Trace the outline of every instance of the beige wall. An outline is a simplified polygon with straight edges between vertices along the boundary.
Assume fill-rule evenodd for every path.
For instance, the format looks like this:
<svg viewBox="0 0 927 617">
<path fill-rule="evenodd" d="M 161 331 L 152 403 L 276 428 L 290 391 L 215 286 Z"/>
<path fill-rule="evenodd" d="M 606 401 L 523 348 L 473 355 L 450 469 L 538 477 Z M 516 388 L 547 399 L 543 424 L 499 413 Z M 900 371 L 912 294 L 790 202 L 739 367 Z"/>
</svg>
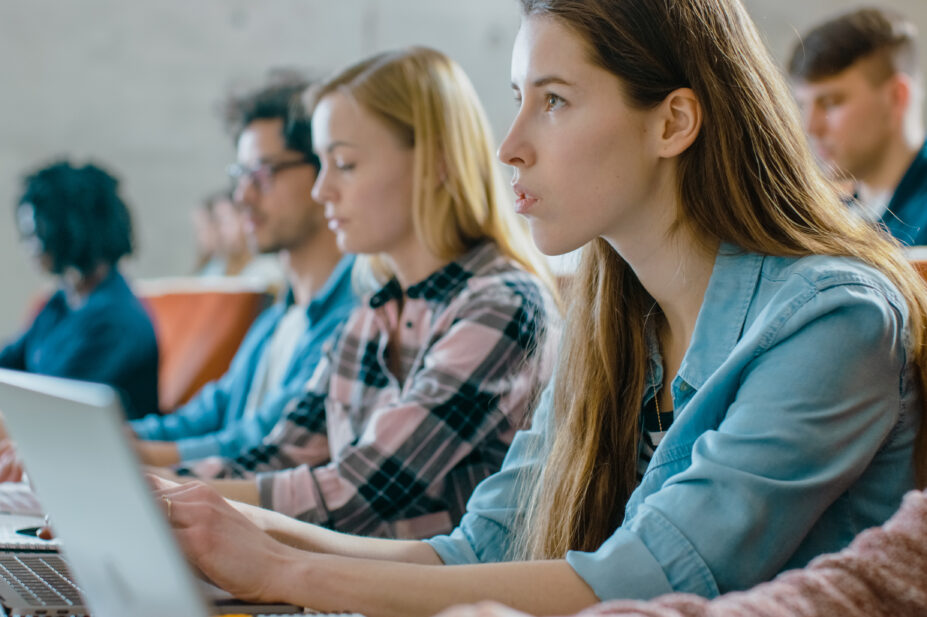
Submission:
<svg viewBox="0 0 927 617">
<path fill-rule="evenodd" d="M 19 250 L 11 212 L 22 171 L 59 154 L 95 158 L 119 171 L 135 217 L 139 250 L 128 266 L 133 275 L 145 277 L 184 273 L 191 267 L 193 239 L 187 212 L 207 193 L 224 184 L 223 170 L 234 154 L 215 114 L 225 92 L 235 85 L 258 82 L 265 68 L 273 66 L 298 67 L 319 75 L 378 50 L 411 44 L 436 46 L 458 60 L 470 74 L 487 107 L 498 137 L 505 129 L 514 109 L 507 83 L 510 45 L 519 21 L 515 0 L 278 0 L 254 2 L 243 0 L 2 0 L 0 8 L 0 256 L 0 340 L 17 328 L 28 300 L 43 280 Z M 816 20 L 857 4 L 838 0 L 746 0 L 777 58 L 785 57 L 796 33 Z M 923 0 L 883 0 L 877 4 L 896 7 L 912 16 L 927 33 L 927 3 Z"/>
</svg>

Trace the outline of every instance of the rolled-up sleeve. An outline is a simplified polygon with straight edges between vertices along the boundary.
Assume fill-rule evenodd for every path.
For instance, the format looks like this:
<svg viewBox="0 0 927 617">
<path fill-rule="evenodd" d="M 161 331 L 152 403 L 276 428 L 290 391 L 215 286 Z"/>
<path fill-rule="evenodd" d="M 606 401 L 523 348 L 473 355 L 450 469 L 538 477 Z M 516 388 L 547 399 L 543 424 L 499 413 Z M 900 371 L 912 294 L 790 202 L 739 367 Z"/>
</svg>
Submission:
<svg viewBox="0 0 927 617">
<path fill-rule="evenodd" d="M 325 402 L 331 369 L 331 362 L 326 356 L 318 365 L 312 377 L 302 390 L 298 398 L 291 400 L 281 418 L 260 445 L 250 448 L 235 458 L 209 457 L 176 468 L 179 474 L 209 479 L 253 478 L 257 472 L 284 469 L 305 463 L 322 464 L 329 459 L 327 435 Z"/>
<path fill-rule="evenodd" d="M 520 485 L 525 479 L 535 476 L 547 453 L 552 410 L 553 378 L 544 390 L 532 419 L 531 428 L 517 432 L 500 470 L 484 480 L 476 487 L 467 504 L 467 511 L 460 523 L 449 535 L 436 536 L 426 541 L 447 565 L 503 561 L 510 557 L 514 530 L 519 513 Z"/>
<path fill-rule="evenodd" d="M 290 402 L 299 398 L 303 393 L 306 381 L 310 375 L 302 375 L 303 379 L 293 379 L 291 383 L 282 385 L 267 396 L 258 409 L 252 415 L 239 418 L 210 433 L 178 439 L 176 443 L 181 460 L 187 461 L 212 456 L 233 457 L 250 448 L 258 446 L 265 435 L 269 434 L 278 421 L 283 417 Z M 319 361 L 317 356 L 305 360 L 314 368 Z"/>
<path fill-rule="evenodd" d="M 175 441 L 217 430 L 223 421 L 228 405 L 232 377 L 228 373 L 219 380 L 208 384 L 202 388 L 195 398 L 179 409 L 168 415 L 152 413 L 129 424 L 140 439 L 149 440 Z M 202 455 L 218 454 L 217 450 Z"/>
</svg>

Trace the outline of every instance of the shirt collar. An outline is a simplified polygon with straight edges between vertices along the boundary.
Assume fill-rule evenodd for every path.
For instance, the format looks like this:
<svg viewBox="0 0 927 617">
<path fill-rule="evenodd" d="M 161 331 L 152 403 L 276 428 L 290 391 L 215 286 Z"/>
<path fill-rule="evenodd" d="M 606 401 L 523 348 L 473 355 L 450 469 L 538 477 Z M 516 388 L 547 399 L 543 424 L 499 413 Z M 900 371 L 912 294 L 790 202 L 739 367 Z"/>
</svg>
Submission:
<svg viewBox="0 0 927 617">
<path fill-rule="evenodd" d="M 920 200 L 911 199 L 919 191 L 927 174 L 927 141 L 926 139 L 894 191 L 892 197 L 881 220 L 888 226 L 893 235 L 898 236 L 906 243 L 913 243 L 914 237 L 904 238 L 917 232 L 915 228 L 905 222 L 915 217 L 923 206 Z"/>
<path fill-rule="evenodd" d="M 117 267 L 113 265 L 110 270 L 84 299 L 84 301 L 76 308 L 81 308 L 88 305 L 110 302 L 112 297 L 129 291 L 128 284 L 122 276 Z M 62 288 L 61 293 L 61 297 L 63 301 L 67 302 L 66 292 Z"/>
<path fill-rule="evenodd" d="M 323 286 L 319 290 L 312 298 L 307 308 L 307 314 L 310 319 L 318 318 L 319 314 L 326 312 L 332 300 L 336 298 L 344 285 L 350 285 L 350 280 L 355 257 L 349 254 L 344 256 L 337 264 Z M 295 296 L 291 287 L 287 289 L 284 301 L 284 309 L 288 309 L 295 304 Z"/>
<path fill-rule="evenodd" d="M 904 196 L 908 191 L 920 185 L 927 171 L 927 140 L 925 140 L 894 191 L 896 195 L 900 193 Z M 895 205 L 894 202 L 898 200 L 894 200 L 890 205 Z"/>
<path fill-rule="evenodd" d="M 679 376 L 686 382 L 698 390 L 728 357 L 742 334 L 747 314 L 758 284 L 764 256 L 746 251 L 733 245 L 724 243 L 720 246 L 702 305 L 699 312 L 690 344 L 681 364 Z"/>
<path fill-rule="evenodd" d="M 492 243 L 484 242 L 470 249 L 457 259 L 447 264 L 405 290 L 405 295 L 412 300 L 420 298 L 432 302 L 440 302 L 455 295 L 482 266 L 498 254 Z M 404 293 L 395 276 L 371 297 L 369 302 L 370 308 L 378 308 L 392 300 L 399 299 Z"/>
</svg>

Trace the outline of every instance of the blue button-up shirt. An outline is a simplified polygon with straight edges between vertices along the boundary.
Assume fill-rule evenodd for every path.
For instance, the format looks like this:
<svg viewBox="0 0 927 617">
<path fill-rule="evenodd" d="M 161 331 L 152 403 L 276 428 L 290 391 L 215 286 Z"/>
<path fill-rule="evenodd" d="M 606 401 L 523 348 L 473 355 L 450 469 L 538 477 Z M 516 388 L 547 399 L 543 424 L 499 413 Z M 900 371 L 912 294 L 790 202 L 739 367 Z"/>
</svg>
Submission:
<svg viewBox="0 0 927 617">
<path fill-rule="evenodd" d="M 165 416 L 152 414 L 131 424 L 141 439 L 175 441 L 182 461 L 188 461 L 215 455 L 231 457 L 258 445 L 280 418 L 287 403 L 298 398 L 320 360 L 323 344 L 356 306 L 351 280 L 353 256 L 346 256 L 338 264 L 327 281 L 307 306 L 308 325 L 297 344 L 280 384 L 268 390 L 254 414 L 244 414 L 258 367 L 277 325 L 293 302 L 292 293 L 288 294 L 286 301 L 270 307 L 257 318 L 242 342 L 225 375 L 218 380 L 205 385 L 191 401 L 173 413 Z"/>
<path fill-rule="evenodd" d="M 884 522 L 898 507 L 903 493 L 914 486 L 912 453 L 922 403 L 908 355 L 907 305 L 883 274 L 851 258 L 829 257 L 779 258 L 748 253 L 726 246 L 719 251 L 691 342 L 671 389 L 676 417 L 627 505 L 624 520 L 596 552 L 568 552 L 567 561 L 601 599 L 649 598 L 676 590 L 709 597 L 766 581 L 782 570 L 805 565 L 814 555 L 840 550 L 861 530 Z M 428 541 L 447 564 L 506 560 L 518 520 L 519 475 L 542 463 L 552 430 L 551 393 L 548 387 L 529 430 L 518 434 L 501 471 L 477 486 L 461 525 L 450 534 Z M 654 386 L 662 383 L 660 360 L 654 348 L 651 358 Z"/>
</svg>

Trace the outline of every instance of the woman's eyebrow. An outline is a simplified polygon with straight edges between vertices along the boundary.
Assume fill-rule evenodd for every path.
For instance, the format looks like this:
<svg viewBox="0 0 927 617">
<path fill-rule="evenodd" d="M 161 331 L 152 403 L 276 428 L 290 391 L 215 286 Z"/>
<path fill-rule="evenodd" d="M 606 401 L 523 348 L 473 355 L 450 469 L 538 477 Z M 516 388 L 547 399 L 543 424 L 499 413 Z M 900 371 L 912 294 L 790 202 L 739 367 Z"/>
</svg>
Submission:
<svg viewBox="0 0 927 617">
<path fill-rule="evenodd" d="M 533 87 L 542 87 L 546 85 L 553 84 L 558 84 L 568 86 L 573 85 L 568 81 L 558 76 L 554 75 L 550 75 L 548 76 L 540 77 L 532 82 Z"/>
<path fill-rule="evenodd" d="M 333 152 L 336 148 L 341 147 L 356 147 L 355 144 L 345 141 L 335 141 L 328 145 L 325 150 L 329 153 Z"/>
<path fill-rule="evenodd" d="M 552 75 L 538 78 L 531 82 L 531 86 L 538 88 L 551 84 L 558 84 L 566 86 L 572 86 L 572 83 L 558 76 Z M 518 85 L 514 82 L 511 83 L 511 88 L 515 90 L 519 90 Z"/>
</svg>

